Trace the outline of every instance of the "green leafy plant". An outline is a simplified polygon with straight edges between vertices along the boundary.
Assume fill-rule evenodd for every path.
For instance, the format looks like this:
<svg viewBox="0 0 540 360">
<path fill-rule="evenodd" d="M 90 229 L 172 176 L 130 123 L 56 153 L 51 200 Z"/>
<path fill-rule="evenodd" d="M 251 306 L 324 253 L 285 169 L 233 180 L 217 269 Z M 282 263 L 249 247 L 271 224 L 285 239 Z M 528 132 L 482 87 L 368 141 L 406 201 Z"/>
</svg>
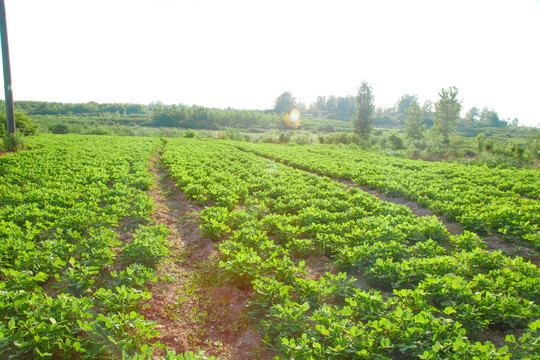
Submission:
<svg viewBox="0 0 540 360">
<path fill-rule="evenodd" d="M 132 242 L 126 245 L 123 250 L 122 255 L 124 259 L 133 263 L 138 263 L 147 266 L 154 267 L 161 259 L 169 254 L 169 252 L 166 239 L 169 231 L 162 223 L 155 226 L 141 226 L 136 231 Z"/>
<path fill-rule="evenodd" d="M 16 132 L 11 134 L 5 135 L 3 139 L 2 138 L 3 143 L 2 146 L 3 150 L 8 151 L 16 151 L 25 150 L 26 148 L 26 142 L 24 134 L 20 132 Z"/>
</svg>

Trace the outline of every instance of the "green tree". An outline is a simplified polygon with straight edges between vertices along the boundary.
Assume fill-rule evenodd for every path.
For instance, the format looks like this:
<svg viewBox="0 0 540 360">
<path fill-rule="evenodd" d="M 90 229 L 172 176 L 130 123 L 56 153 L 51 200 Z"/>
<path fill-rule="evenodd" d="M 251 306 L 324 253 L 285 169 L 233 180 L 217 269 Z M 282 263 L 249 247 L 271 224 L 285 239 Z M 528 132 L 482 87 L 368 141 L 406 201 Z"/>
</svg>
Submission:
<svg viewBox="0 0 540 360">
<path fill-rule="evenodd" d="M 404 94 L 406 95 L 401 96 L 395 106 L 395 110 L 397 121 L 400 124 L 404 124 L 404 120 L 406 115 L 406 110 L 414 103 L 418 103 L 418 96 L 416 95 Z"/>
<path fill-rule="evenodd" d="M 500 119 L 496 111 L 488 109 L 489 108 L 484 108 L 482 111 L 481 115 L 481 119 L 487 126 L 494 127 L 500 127 L 505 126 L 508 124 L 504 121 Z"/>
<path fill-rule="evenodd" d="M 480 112 L 478 108 L 476 107 L 471 107 L 467 112 L 465 116 L 465 119 L 472 122 L 473 121 L 478 121 L 480 118 Z"/>
<path fill-rule="evenodd" d="M 284 93 L 277 97 L 274 104 L 274 112 L 279 114 L 286 113 L 290 111 L 295 107 L 296 103 L 296 99 L 292 96 L 291 92 L 284 92 Z"/>
<path fill-rule="evenodd" d="M 371 86 L 365 81 L 362 81 L 362 84 L 359 86 L 356 97 L 357 106 L 356 111 L 353 117 L 353 128 L 354 132 L 364 137 L 366 137 L 370 134 L 371 130 L 371 125 L 373 121 L 373 117 L 374 107 L 373 103 L 374 99 Z"/>
<path fill-rule="evenodd" d="M 334 96 L 332 95 L 327 98 L 326 106 L 326 110 L 332 112 L 336 110 L 337 106 L 337 98 Z"/>
<path fill-rule="evenodd" d="M 425 125 L 422 124 L 423 122 L 422 110 L 417 102 L 412 102 L 409 107 L 405 110 L 404 125 L 404 129 L 406 136 L 412 140 L 419 140 L 424 137 Z"/>
<path fill-rule="evenodd" d="M 434 115 L 433 110 L 433 104 L 430 100 L 426 100 L 422 106 L 422 111 L 423 123 L 428 127 L 426 128 L 431 128 L 433 125 L 433 119 Z"/>
<path fill-rule="evenodd" d="M 356 102 L 354 96 L 347 96 L 345 97 L 338 97 L 338 100 L 336 110 L 336 117 L 339 119 L 345 120 L 345 121 L 351 118 L 355 111 L 356 106 Z"/>
<path fill-rule="evenodd" d="M 450 87 L 448 90 L 442 89 L 439 95 L 440 99 L 435 106 L 434 124 L 432 129 L 436 135 L 441 137 L 444 144 L 449 144 L 449 138 L 455 131 L 460 119 L 460 113 L 462 106 L 460 102 L 457 98 L 458 90 L 456 87 Z"/>
<path fill-rule="evenodd" d="M 327 110 L 326 109 L 326 97 L 324 96 L 318 96 L 316 102 L 315 100 L 314 108 L 320 112 Z"/>
</svg>

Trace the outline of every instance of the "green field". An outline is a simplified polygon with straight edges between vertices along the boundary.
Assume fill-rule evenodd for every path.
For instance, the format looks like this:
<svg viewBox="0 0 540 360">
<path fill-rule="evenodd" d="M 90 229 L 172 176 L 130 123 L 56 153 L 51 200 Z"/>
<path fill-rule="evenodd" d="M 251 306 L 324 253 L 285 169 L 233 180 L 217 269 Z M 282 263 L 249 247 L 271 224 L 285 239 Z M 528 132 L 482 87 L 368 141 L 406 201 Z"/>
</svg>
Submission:
<svg viewBox="0 0 540 360">
<path fill-rule="evenodd" d="M 537 169 L 508 169 L 397 158 L 337 146 L 260 144 L 215 139 L 60 135 L 43 134 L 27 140 L 30 150 L 0 155 L 0 358 L 133 358 L 202 359 L 212 356 L 224 359 L 540 359 L 540 274 L 539 265 L 540 173 Z M 431 210 L 434 215 L 421 216 L 401 203 L 415 203 Z M 447 222 L 456 223 L 460 231 L 448 230 Z M 172 326 L 185 331 L 168 337 Z M 246 333 L 260 340 L 248 342 Z M 163 202 L 155 192 L 164 192 Z"/>
</svg>

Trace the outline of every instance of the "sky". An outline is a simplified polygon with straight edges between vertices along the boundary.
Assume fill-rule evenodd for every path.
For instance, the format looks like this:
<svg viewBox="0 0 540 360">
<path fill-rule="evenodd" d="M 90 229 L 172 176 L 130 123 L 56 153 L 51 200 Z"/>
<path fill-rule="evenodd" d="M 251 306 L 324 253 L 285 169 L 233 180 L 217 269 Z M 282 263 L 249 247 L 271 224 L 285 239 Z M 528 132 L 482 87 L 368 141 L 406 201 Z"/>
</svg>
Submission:
<svg viewBox="0 0 540 360">
<path fill-rule="evenodd" d="M 319 96 L 340 96 L 353 95 L 363 80 L 372 85 L 376 106 L 392 107 L 403 94 L 418 95 L 420 104 L 427 100 L 436 102 L 441 89 L 456 86 L 465 111 L 473 106 L 496 110 L 501 118 L 518 118 L 521 125 L 540 126 L 540 0 L 327 0 L 53 0 L 5 0 L 13 84 L 14 100 L 30 100 L 68 102 L 107 102 L 180 104 L 243 109 L 270 109 L 280 94 L 289 90 L 297 100 L 309 105 Z"/>
</svg>

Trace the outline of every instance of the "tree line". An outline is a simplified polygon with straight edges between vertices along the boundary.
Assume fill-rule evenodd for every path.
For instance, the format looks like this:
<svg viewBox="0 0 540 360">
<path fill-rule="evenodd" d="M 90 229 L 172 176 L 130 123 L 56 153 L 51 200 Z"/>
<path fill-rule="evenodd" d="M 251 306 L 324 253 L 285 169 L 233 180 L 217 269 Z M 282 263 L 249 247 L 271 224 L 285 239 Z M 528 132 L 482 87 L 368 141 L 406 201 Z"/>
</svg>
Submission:
<svg viewBox="0 0 540 360">
<path fill-rule="evenodd" d="M 152 121 L 153 125 L 160 127 L 178 127 L 194 129 L 209 129 L 214 130 L 226 128 L 253 129 L 284 129 L 285 127 L 282 116 L 270 111 L 248 110 L 222 109 L 209 108 L 195 105 L 191 106 L 163 105 L 153 108 Z"/>
<path fill-rule="evenodd" d="M 336 96 L 320 96 L 307 107 L 301 102 L 297 101 L 291 92 L 284 92 L 274 101 L 274 112 L 279 113 L 287 112 L 294 108 L 300 109 L 303 113 L 322 118 L 328 118 L 349 121 L 353 118 L 357 110 L 358 102 L 357 96 L 350 95 L 342 97 Z M 398 127 L 402 129 L 405 125 L 405 120 L 408 115 L 408 110 L 413 106 L 415 111 L 420 113 L 416 115 L 420 117 L 424 126 L 429 129 L 434 125 L 437 104 L 429 100 L 420 105 L 417 95 L 403 94 L 393 106 L 388 108 L 373 106 L 371 117 L 371 122 L 373 126 L 393 128 Z M 502 119 L 495 110 L 485 108 L 481 109 L 474 107 L 467 111 L 464 118 L 457 125 L 467 128 L 518 126 L 519 122 L 517 118 L 509 119 Z"/>
<path fill-rule="evenodd" d="M 435 105 L 435 111 L 433 117 L 433 123 L 431 127 L 431 133 L 434 138 L 439 138 L 443 144 L 449 144 L 449 137 L 456 131 L 460 118 L 460 114 L 462 106 L 457 97 L 459 91 L 455 86 L 448 89 L 442 89 L 439 94 L 439 99 Z M 374 118 L 375 108 L 373 103 L 374 97 L 372 87 L 364 80 L 358 88 L 356 98 L 357 106 L 356 111 L 352 118 L 353 131 L 364 138 L 369 135 L 372 129 L 372 125 Z M 403 116 L 404 131 L 407 137 L 412 140 L 421 140 L 425 135 L 425 131 L 427 127 L 424 123 L 421 109 L 416 101 L 410 101 L 408 107 L 404 107 L 405 116 Z"/>
<path fill-rule="evenodd" d="M 25 112 L 29 115 L 95 115 L 114 114 L 121 115 L 144 114 L 149 114 L 155 106 L 159 106 L 159 103 L 152 103 L 148 105 L 127 103 L 103 103 L 103 104 L 95 102 L 81 103 L 63 103 L 55 102 L 33 101 L 15 101 L 15 107 Z"/>
<path fill-rule="evenodd" d="M 354 118 L 358 108 L 358 94 L 341 97 L 337 96 L 320 96 L 307 107 L 295 99 L 291 92 L 285 92 L 276 98 L 272 110 L 251 110 L 219 109 L 200 106 L 172 105 L 165 105 L 160 102 L 155 102 L 148 104 L 118 103 L 67 103 L 36 101 L 15 101 L 15 108 L 31 116 L 36 115 L 96 116 L 123 119 L 137 117 L 144 120 L 145 125 L 201 129 L 216 129 L 229 127 L 249 130 L 256 129 L 283 129 L 287 128 L 283 121 L 283 114 L 294 108 L 299 109 L 304 116 L 309 116 L 341 120 L 347 122 Z M 369 126 L 393 128 L 402 128 L 409 133 L 412 139 L 419 137 L 423 129 L 431 129 L 436 122 L 437 104 L 427 100 L 421 106 L 416 95 L 405 94 L 398 99 L 394 106 L 387 108 L 372 106 L 369 118 Z M 485 108 L 481 110 L 474 107 L 467 111 L 464 119 L 458 119 L 457 123 L 458 129 L 463 130 L 486 127 L 518 126 L 518 119 L 501 119 L 495 110 Z M 361 134 L 366 130 L 355 130 Z"/>
</svg>

